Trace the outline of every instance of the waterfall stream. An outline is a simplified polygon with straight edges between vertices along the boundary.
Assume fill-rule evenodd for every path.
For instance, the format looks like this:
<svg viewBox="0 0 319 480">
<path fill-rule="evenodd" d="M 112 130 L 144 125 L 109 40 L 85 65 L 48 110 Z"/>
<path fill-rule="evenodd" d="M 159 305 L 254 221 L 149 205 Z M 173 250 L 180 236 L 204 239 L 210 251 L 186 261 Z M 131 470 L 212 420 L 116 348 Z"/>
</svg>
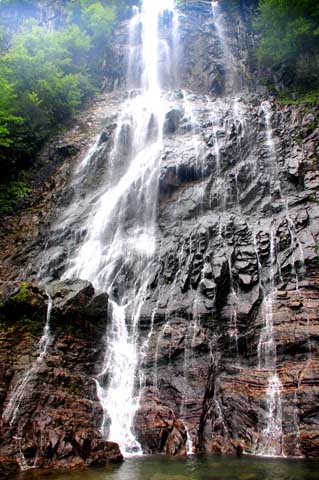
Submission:
<svg viewBox="0 0 319 480">
<path fill-rule="evenodd" d="M 168 106 L 162 88 L 173 86 L 176 65 L 177 21 L 173 0 L 167 0 L 156 3 L 150 0 L 143 0 L 141 9 L 135 8 L 129 29 L 130 42 L 127 81 L 130 94 L 128 100 L 122 105 L 116 129 L 114 147 L 110 155 L 107 178 L 91 203 L 91 211 L 83 228 L 87 233 L 83 243 L 71 259 L 63 278 L 79 278 L 91 281 L 97 290 L 108 290 L 111 299 L 110 324 L 106 336 L 106 350 L 101 372 L 96 378 L 97 393 L 103 408 L 103 419 L 101 430 L 103 437 L 119 443 L 122 453 L 126 455 L 143 453 L 132 431 L 132 424 L 138 404 L 140 379 L 137 372 L 138 358 L 137 330 L 140 314 L 152 271 L 152 263 L 155 252 L 156 230 L 156 210 L 159 174 L 163 141 L 163 125 Z M 97 141 L 78 168 L 83 169 L 98 147 Z M 169 33 L 169 38 L 160 35 L 161 22 Z"/>
<path fill-rule="evenodd" d="M 282 437 L 282 401 L 281 396 L 282 384 L 277 372 L 277 348 L 274 336 L 273 313 L 273 298 L 276 292 L 276 272 L 275 268 L 277 264 L 276 249 L 276 240 L 273 230 L 270 233 L 270 252 L 269 261 L 270 263 L 268 285 L 265 290 L 266 294 L 264 301 L 264 327 L 262 328 L 258 345 L 258 354 L 259 368 L 269 371 L 268 383 L 266 391 L 266 411 L 265 426 L 261 433 L 261 437 L 258 445 L 257 454 L 264 456 L 280 456 L 283 454 Z M 273 191 L 277 188 L 281 195 L 280 181 L 278 182 L 278 172 L 276 166 L 276 153 L 270 120 L 271 112 L 267 104 L 263 102 L 262 109 L 265 117 L 266 135 L 266 146 L 268 150 L 271 169 L 275 171 L 274 179 L 277 184 L 276 188 L 271 181 L 270 183 Z"/>
<path fill-rule="evenodd" d="M 213 20 L 217 36 L 219 40 L 221 51 L 222 49 L 222 56 L 224 67 L 226 71 L 226 82 L 229 94 L 233 95 L 242 90 L 243 85 L 242 84 L 241 78 L 238 67 L 238 62 L 237 62 L 229 45 L 227 36 L 225 32 L 225 27 L 223 23 L 222 14 L 220 9 L 219 2 L 213 0 L 211 3 Z"/>
</svg>

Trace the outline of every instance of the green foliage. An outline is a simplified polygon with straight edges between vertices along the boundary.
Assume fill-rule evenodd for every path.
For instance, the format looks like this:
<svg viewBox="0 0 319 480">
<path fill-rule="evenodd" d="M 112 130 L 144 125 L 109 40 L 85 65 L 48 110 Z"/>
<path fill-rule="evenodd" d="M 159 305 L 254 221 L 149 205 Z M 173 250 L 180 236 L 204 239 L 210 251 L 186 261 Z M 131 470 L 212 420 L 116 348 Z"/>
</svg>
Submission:
<svg viewBox="0 0 319 480">
<path fill-rule="evenodd" d="M 22 123 L 22 118 L 14 115 L 14 109 L 16 102 L 17 97 L 15 91 L 13 84 L 0 72 L 0 89 L 1 93 L 0 100 L 0 159 L 1 157 L 1 147 L 7 148 L 12 144 L 13 140 L 10 135 L 10 130 L 13 125 L 17 125 Z"/>
<path fill-rule="evenodd" d="M 19 175 L 18 179 L 3 185 L 0 185 L 0 214 L 6 214 L 12 212 L 18 201 L 27 198 L 31 193 L 31 188 L 28 183 L 26 175 L 22 171 Z"/>
<path fill-rule="evenodd" d="M 81 392 L 80 386 L 75 383 L 72 383 L 70 384 L 66 387 L 68 391 L 72 394 L 79 395 Z"/>
<path fill-rule="evenodd" d="M 296 81 L 303 85 L 308 82 L 314 86 L 314 82 L 319 85 L 319 59 L 312 67 L 312 71 L 315 70 L 314 74 L 309 78 L 310 73 L 309 68 L 309 61 L 319 55 L 319 3 L 312 0 L 260 0 L 258 14 L 254 24 L 255 28 L 260 34 L 260 39 L 257 51 L 258 58 L 262 66 L 271 67 L 284 64 L 290 68 L 293 75 L 297 76 Z"/>
<path fill-rule="evenodd" d="M 28 331 L 33 335 L 38 335 L 41 331 L 41 323 L 39 323 L 38 319 L 32 319 L 25 315 L 18 316 L 13 324 L 5 317 L 0 314 L 0 333 L 7 333 L 9 334 Z"/>
<path fill-rule="evenodd" d="M 11 334 L 15 332 L 17 328 L 14 326 L 13 325 L 9 326 L 5 321 L 1 320 L 1 316 L 0 318 L 0 333 L 6 333 Z"/>
<path fill-rule="evenodd" d="M 280 102 L 285 105 L 308 105 L 319 106 L 319 90 L 305 91 L 301 90 L 292 90 L 294 91 L 283 92 L 279 97 Z M 308 110 L 311 111 L 311 109 Z"/>
<path fill-rule="evenodd" d="M 37 4 L 34 0 L 25 1 L 3 0 L 0 5 L 0 71 L 0 160 L 4 176 L 7 180 L 17 175 L 21 169 L 27 169 L 33 162 L 35 156 L 45 140 L 70 118 L 86 97 L 93 94 L 102 82 L 113 27 L 120 9 L 124 9 L 134 2 L 127 0 L 118 1 L 112 0 L 74 0 L 66 3 L 67 14 L 64 26 L 59 30 L 51 31 L 35 23 Z M 0 188 L 0 212 L 10 211 L 17 199 L 25 196 L 28 192 L 20 180 Z M 21 28 L 10 40 L 8 49 L 6 37 L 8 29 L 5 23 L 6 14 L 1 20 L 1 13 L 10 13 L 10 8 L 17 9 L 25 20 Z M 12 200 L 7 196 L 12 195 Z"/>
<path fill-rule="evenodd" d="M 82 101 L 84 97 L 91 93 L 93 89 L 87 71 L 87 59 L 91 44 L 89 37 L 76 26 L 71 26 L 60 32 L 48 32 L 43 28 L 29 23 L 22 32 L 14 37 L 11 47 L 0 59 L 0 88 L 3 93 L 0 100 L 0 159 L 7 172 L 17 169 L 24 168 L 50 133 L 71 116 Z M 12 186 L 14 191 L 19 190 L 20 183 Z"/>
<path fill-rule="evenodd" d="M 88 33 L 92 39 L 93 47 L 91 51 L 91 64 L 93 72 L 97 75 L 103 69 L 103 65 L 105 61 L 107 47 L 109 43 L 112 31 L 112 27 L 116 18 L 116 11 L 114 6 L 105 6 L 99 2 L 95 2 L 85 7 L 82 12 L 82 21 L 86 27 Z"/>
<path fill-rule="evenodd" d="M 28 303 L 30 299 L 30 294 L 28 288 L 28 283 L 26 282 L 22 282 L 20 286 L 20 288 L 17 294 L 11 297 L 11 301 L 19 303 Z"/>
</svg>

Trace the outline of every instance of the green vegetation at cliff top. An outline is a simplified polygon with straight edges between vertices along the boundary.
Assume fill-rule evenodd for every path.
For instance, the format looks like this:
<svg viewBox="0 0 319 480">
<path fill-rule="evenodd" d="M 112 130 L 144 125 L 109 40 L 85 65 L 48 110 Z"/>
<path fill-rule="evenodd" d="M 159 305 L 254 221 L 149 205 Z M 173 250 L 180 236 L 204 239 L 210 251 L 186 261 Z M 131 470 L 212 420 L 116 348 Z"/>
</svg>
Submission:
<svg viewBox="0 0 319 480">
<path fill-rule="evenodd" d="M 107 62 L 111 63 L 110 40 L 113 27 L 118 17 L 119 13 L 123 14 L 130 1 L 95 0 L 77 0 L 67 3 L 59 20 L 60 24 L 52 31 L 40 22 L 36 2 L 31 0 L 16 1 L 4 0 L 0 6 L 0 155 L 2 176 L 6 181 L 14 179 L 8 191 L 2 192 L 1 199 L 5 211 L 10 209 L 8 195 L 16 193 L 18 197 L 22 195 L 21 180 L 16 180 L 16 175 L 22 170 L 30 167 L 39 148 L 48 137 L 69 119 L 85 99 L 102 86 L 108 67 Z M 19 14 L 14 25 L 10 24 L 13 7 L 18 8 Z"/>
<path fill-rule="evenodd" d="M 39 2 L 35 0 L 2 0 L 0 7 L 0 155 L 2 177 L 10 186 L 0 188 L 0 212 L 9 212 L 17 200 L 31 193 L 25 177 L 21 180 L 20 173 L 33 165 L 35 156 L 45 141 L 71 117 L 85 99 L 101 88 L 112 73 L 113 63 L 111 44 L 112 30 L 117 20 L 128 15 L 130 5 L 137 3 L 132 0 L 74 0 L 61 3 L 61 11 L 56 20 L 55 30 L 50 29 L 39 13 Z M 296 101 L 312 100 L 317 104 L 319 85 L 319 1 L 309 0 L 260 0 L 254 26 L 260 36 L 257 52 L 261 70 L 265 70 L 270 82 L 275 71 L 284 71 L 287 77 L 292 80 L 294 90 L 303 92 Z M 256 4 L 256 0 L 221 0 L 222 5 L 229 10 L 248 4 Z M 52 3 L 47 0 L 48 12 Z M 12 15 L 18 8 L 19 16 Z M 310 96 L 307 91 L 315 91 Z M 177 1 L 188 4 L 185 0 Z"/>
<path fill-rule="evenodd" d="M 265 68 L 269 67 L 274 73 L 280 69 L 284 71 L 293 84 L 299 86 L 302 91 L 319 88 L 319 1 L 315 0 L 260 0 L 257 17 L 254 25 L 261 38 L 258 43 L 257 54 L 261 67 Z"/>
</svg>

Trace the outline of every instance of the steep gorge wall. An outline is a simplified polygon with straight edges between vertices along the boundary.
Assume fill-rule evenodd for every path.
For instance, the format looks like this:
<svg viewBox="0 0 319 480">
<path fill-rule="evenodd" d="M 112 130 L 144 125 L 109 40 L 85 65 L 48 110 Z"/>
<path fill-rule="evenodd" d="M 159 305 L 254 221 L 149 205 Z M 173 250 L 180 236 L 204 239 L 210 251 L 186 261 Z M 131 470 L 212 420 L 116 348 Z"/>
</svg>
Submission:
<svg viewBox="0 0 319 480">
<path fill-rule="evenodd" d="M 210 2 L 194 1 L 183 7 L 180 21 L 182 54 L 180 89 L 166 93 L 172 107 L 166 116 L 164 147 L 160 178 L 160 196 L 158 210 L 157 255 L 154 261 L 154 273 L 140 319 L 140 345 L 150 338 L 138 368 L 143 371 L 144 381 L 139 409 L 134 424 L 134 432 L 146 453 L 184 453 L 191 443 L 197 451 L 232 453 L 243 450 L 253 453 L 261 452 L 269 420 L 269 378 L 273 370 L 262 365 L 258 349 L 267 321 L 267 299 L 271 298 L 272 336 L 276 352 L 276 371 L 281 384 L 274 408 L 281 411 L 281 430 L 272 440 L 285 456 L 318 456 L 319 440 L 317 403 L 319 394 L 318 375 L 318 249 L 319 223 L 318 198 L 318 162 L 319 112 L 300 106 L 283 106 L 254 84 L 253 37 L 242 17 L 232 23 L 223 15 L 225 45 L 233 61 L 225 64 L 225 49 L 212 14 Z M 64 143 L 74 145 L 81 153 L 62 165 L 55 181 L 59 190 L 53 194 L 48 184 L 39 198 L 49 198 L 35 215 L 23 213 L 19 232 L 14 219 L 1 243 L 5 257 L 2 276 L 13 280 L 24 268 L 28 279 L 36 277 L 40 264 L 48 273 L 47 281 L 58 279 L 65 269 L 67 256 L 76 250 L 79 240 L 75 234 L 77 217 L 62 229 L 58 214 L 70 204 L 79 186 L 67 187 L 72 166 L 92 142 L 92 132 L 104 131 L 99 138 L 100 149 L 92 161 L 82 193 L 82 199 L 107 169 L 121 97 L 125 95 L 122 91 L 108 95 L 87 114 L 83 112 L 80 124 L 65 136 Z M 124 24 L 117 41 L 119 84 L 123 81 L 127 55 L 127 35 Z M 129 272 L 124 272 L 113 287 L 120 291 L 126 288 Z M 123 148 L 129 148 L 129 135 L 123 135 Z M 59 146 L 53 145 L 50 152 L 55 156 Z M 44 400 L 41 408 L 44 412 L 50 407 Z M 90 213 L 83 209 L 81 221 Z M 95 393 L 91 390 L 92 401 L 96 402 Z M 59 198 L 59 209 L 54 205 Z"/>
<path fill-rule="evenodd" d="M 55 0 L 51 1 L 43 0 L 39 0 L 35 2 L 11 2 L 11 5 L 3 5 L 1 13 L 2 17 L 2 23 L 9 34 L 16 33 L 25 20 L 33 19 L 37 24 L 45 27 L 51 30 L 59 28 L 64 24 L 66 15 L 65 6 L 66 2 L 63 0 Z"/>
<path fill-rule="evenodd" d="M 272 295 L 273 337 L 277 352 L 276 362 L 282 385 L 281 391 L 283 436 L 282 452 L 287 455 L 317 455 L 317 422 L 313 407 L 318 399 L 317 358 L 318 294 L 317 289 L 318 239 L 317 166 L 313 162 L 313 139 L 318 133 L 310 130 L 301 108 L 299 112 L 273 104 L 272 122 L 277 125 L 275 138 L 278 155 L 275 166 L 270 157 L 266 142 L 264 116 L 260 106 L 249 106 L 245 124 L 234 122 L 233 113 L 221 102 L 225 115 L 219 117 L 220 174 L 216 175 L 216 160 L 209 121 L 212 109 L 205 103 L 200 111 L 198 95 L 195 101 L 201 118 L 203 144 L 198 147 L 203 157 L 193 172 L 194 164 L 189 158 L 189 148 L 183 132 L 183 146 L 172 154 L 178 164 L 168 164 L 162 183 L 172 191 L 163 195 L 160 205 L 161 248 L 152 286 L 152 307 L 146 305 L 142 315 L 144 328 L 151 323 L 150 311 L 156 310 L 148 355 L 144 361 L 149 383 L 144 400 L 147 405 L 159 398 L 158 415 L 164 415 L 165 409 L 185 423 L 199 449 L 227 452 L 235 451 L 237 445 L 252 453 L 257 452 L 261 431 L 267 427 L 267 381 L 270 369 L 259 368 L 258 347 L 266 319 L 265 296 Z M 271 278 L 275 279 L 277 290 L 268 289 Z M 310 122 L 319 115 L 316 111 L 307 118 Z M 142 418 L 136 427 L 143 431 Z M 214 102 L 215 113 L 218 102 Z"/>
<path fill-rule="evenodd" d="M 107 307 L 108 299 L 106 294 L 97 295 L 90 283 L 78 281 L 58 284 L 49 289 L 53 300 L 50 315 L 50 328 L 46 355 L 40 355 L 44 326 L 48 310 L 48 294 L 36 285 L 18 282 L 1 282 L 0 329 L 0 361 L 1 377 L 0 386 L 1 430 L 0 453 L 0 477 L 10 475 L 29 468 L 68 468 L 94 466 L 102 466 L 110 462 L 120 462 L 122 457 L 117 444 L 103 441 L 99 429 L 102 413 L 101 407 L 96 398 L 94 377 L 102 354 L 102 344 L 96 345 L 96 338 L 103 336 L 107 322 Z M 11 405 L 10 399 L 16 399 Z"/>
</svg>

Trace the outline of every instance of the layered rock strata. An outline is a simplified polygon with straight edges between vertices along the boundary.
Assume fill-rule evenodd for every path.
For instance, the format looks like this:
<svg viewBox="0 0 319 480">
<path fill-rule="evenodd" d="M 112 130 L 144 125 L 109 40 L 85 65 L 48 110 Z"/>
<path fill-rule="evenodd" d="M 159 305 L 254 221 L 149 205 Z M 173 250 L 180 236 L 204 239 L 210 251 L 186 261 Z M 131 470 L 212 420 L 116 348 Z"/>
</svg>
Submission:
<svg viewBox="0 0 319 480">
<path fill-rule="evenodd" d="M 254 66 L 249 54 L 252 37 L 241 17 L 233 29 L 224 17 L 224 38 L 228 39 L 226 46 L 239 66 L 235 70 L 225 63 L 225 48 L 212 15 L 210 2 L 190 2 L 183 9 L 180 25 L 184 58 L 180 89 L 164 93 L 171 106 L 164 125 L 164 144 L 159 182 L 157 247 L 151 280 L 139 323 L 141 352 L 136 381 L 136 395 L 143 377 L 139 408 L 134 423 L 134 431 L 145 453 L 183 454 L 187 451 L 263 453 L 271 413 L 277 420 L 277 432 L 271 440 L 282 455 L 314 457 L 319 455 L 318 410 L 318 258 L 319 224 L 318 193 L 319 184 L 318 165 L 319 111 L 305 106 L 285 106 L 255 88 L 244 94 L 240 82 L 247 90 L 252 82 Z M 12 280 L 24 268 L 27 278 L 35 278 L 39 271 L 48 283 L 61 277 L 86 233 L 80 227 L 90 213 L 88 198 L 90 193 L 106 176 L 119 112 L 121 92 L 106 96 L 100 105 L 111 105 L 104 113 L 102 108 L 93 123 L 97 145 L 82 185 L 75 185 L 69 179 L 73 166 L 83 159 L 85 147 L 93 140 L 87 128 L 79 141 L 75 128 L 73 132 L 83 149 L 61 168 L 65 171 L 59 186 L 59 208 L 55 207 L 52 190 L 47 188 L 50 203 L 41 214 L 41 227 L 36 229 L 32 219 L 27 223 L 23 212 L 21 223 L 22 233 L 31 232 L 31 239 L 17 231 L 17 220 L 8 220 L 7 237 L 1 240 L 4 261 L 3 276 Z M 55 361 L 72 376 L 67 350 L 70 340 L 81 346 L 75 370 L 80 377 L 86 371 L 86 401 L 93 402 L 97 415 L 90 414 L 88 425 L 98 426 L 101 416 L 91 375 L 101 357 L 101 351 L 91 351 L 87 345 L 63 333 L 61 343 L 54 344 Z M 131 273 L 123 271 L 115 280 L 111 295 L 128 288 Z M 119 64 L 125 65 L 127 36 L 121 34 L 123 44 L 118 43 Z M 269 400 L 269 380 L 276 374 L 277 389 L 273 408 Z M 123 153 L 130 148 L 130 131 L 122 131 Z M 34 408 L 50 408 L 50 395 L 45 399 L 34 402 Z M 45 378 L 60 392 L 51 367 Z M 3 398 L 16 381 L 14 376 L 3 385 Z M 70 463 L 90 463 L 76 457 L 71 449 Z M 21 432 L 25 442 L 22 449 L 27 457 L 28 433 Z M 92 317 L 83 330 L 84 336 L 88 325 L 94 330 L 97 320 Z M 31 340 L 27 338 L 30 355 L 37 355 Z M 64 392 L 68 402 L 77 392 Z M 47 465 L 49 453 L 45 451 L 42 466 Z M 265 361 L 266 344 L 271 361 Z M 126 167 L 124 154 L 119 169 Z M 231 90 L 239 78 L 237 91 Z M 195 33 L 194 24 L 202 26 Z M 54 308 L 52 330 L 54 336 Z"/>
<path fill-rule="evenodd" d="M 56 284 L 51 287 L 52 307 L 49 323 L 49 338 L 45 354 L 40 359 L 41 337 L 46 319 L 48 297 L 44 290 L 32 284 L 9 282 L 1 283 L 0 331 L 1 381 L 0 387 L 1 437 L 0 446 L 1 474 L 11 474 L 19 470 L 33 467 L 54 469 L 104 465 L 110 462 L 120 462 L 122 457 L 117 444 L 103 441 L 99 432 L 99 424 L 102 414 L 100 405 L 96 397 L 95 383 L 93 379 L 101 353 L 102 340 L 107 320 L 107 294 L 95 295 L 93 287 L 87 282 L 70 282 Z"/>
</svg>

